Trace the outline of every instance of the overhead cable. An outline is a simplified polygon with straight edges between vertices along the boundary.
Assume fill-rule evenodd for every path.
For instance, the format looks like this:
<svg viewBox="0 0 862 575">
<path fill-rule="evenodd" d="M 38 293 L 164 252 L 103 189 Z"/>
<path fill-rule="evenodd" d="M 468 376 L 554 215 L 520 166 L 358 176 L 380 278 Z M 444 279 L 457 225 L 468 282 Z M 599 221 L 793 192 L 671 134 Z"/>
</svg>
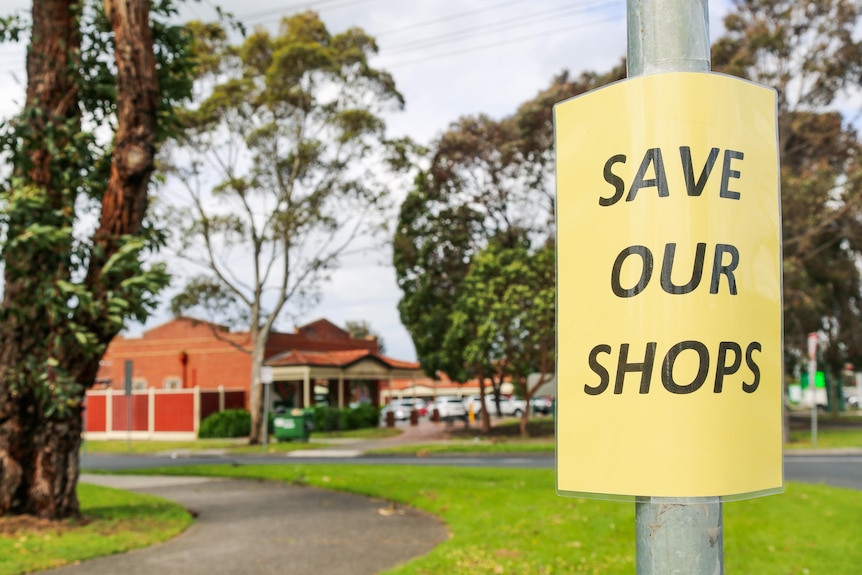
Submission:
<svg viewBox="0 0 862 575">
<path fill-rule="evenodd" d="M 439 59 L 462 55 L 468 53 L 480 51 L 504 45 L 509 45 L 541 37 L 545 37 L 580 28 L 606 23 L 618 19 L 610 15 L 602 18 L 583 23 L 580 25 L 569 25 L 565 27 L 542 31 L 527 35 L 511 38 L 507 38 L 503 40 L 453 51 L 430 55 L 423 57 L 407 60 L 397 61 L 390 64 L 382 64 L 381 67 L 388 69 Z M 379 58 L 385 58 L 385 55 L 380 55 Z"/>
<path fill-rule="evenodd" d="M 614 6 L 617 2 L 605 0 L 594 2 L 558 7 L 526 15 L 522 15 L 486 24 L 413 41 L 382 47 L 381 51 L 387 53 L 396 53 L 413 51 L 433 46 L 440 43 L 451 43 L 490 33 L 516 28 L 521 28 L 551 20 L 557 20 L 562 17 L 585 12 L 600 10 Z"/>
<path fill-rule="evenodd" d="M 467 11 L 452 14 L 429 20 L 414 23 L 377 33 L 372 35 L 376 38 L 383 37 L 436 24 L 477 14 L 485 13 L 518 4 L 534 1 L 535 0 L 512 0 L 508 2 L 498 3 Z"/>
</svg>

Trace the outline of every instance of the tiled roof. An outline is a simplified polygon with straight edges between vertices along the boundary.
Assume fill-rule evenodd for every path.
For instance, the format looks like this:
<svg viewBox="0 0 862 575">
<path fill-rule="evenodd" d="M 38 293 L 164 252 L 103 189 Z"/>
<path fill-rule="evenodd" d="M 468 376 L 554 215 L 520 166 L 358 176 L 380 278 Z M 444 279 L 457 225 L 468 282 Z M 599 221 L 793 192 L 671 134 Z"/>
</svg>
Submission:
<svg viewBox="0 0 862 575">
<path fill-rule="evenodd" d="M 419 369 L 419 363 L 402 361 L 377 354 L 365 349 L 354 349 L 356 350 L 333 351 L 314 351 L 292 350 L 278 355 L 266 361 L 266 365 L 274 367 L 297 366 L 338 367 L 345 367 L 355 363 L 360 360 L 368 358 L 376 360 L 392 368 L 399 369 Z"/>
</svg>

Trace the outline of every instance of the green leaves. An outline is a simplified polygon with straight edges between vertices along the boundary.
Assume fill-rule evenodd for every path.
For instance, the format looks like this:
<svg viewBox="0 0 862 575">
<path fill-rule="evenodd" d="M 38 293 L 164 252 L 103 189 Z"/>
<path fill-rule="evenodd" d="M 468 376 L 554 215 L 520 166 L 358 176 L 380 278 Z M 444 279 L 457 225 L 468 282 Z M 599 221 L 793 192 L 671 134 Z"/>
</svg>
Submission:
<svg viewBox="0 0 862 575">
<path fill-rule="evenodd" d="M 134 235 L 91 236 L 97 222 L 104 216 L 101 201 L 111 175 L 113 132 L 118 126 L 116 39 L 101 2 L 89 1 L 77 6 L 72 14 L 41 14 L 41 19 L 56 18 L 57 32 L 71 39 L 59 47 L 69 52 L 40 78 L 30 78 L 30 83 L 44 82 L 38 99 L 29 99 L 23 112 L 2 124 L 0 151 L 9 160 L 12 174 L 2 186 L 4 194 L 0 212 L 0 255 L 4 268 L 6 303 L 0 310 L 0 337 L 8 353 L 1 369 L 0 398 L 8 391 L 36 397 L 35 412 L 47 417 L 64 417 L 79 410 L 83 385 L 93 385 L 94 366 L 109 341 L 131 319 L 144 320 L 154 311 L 159 293 L 170 281 L 163 264 L 144 264 L 164 240 L 162 233 L 147 223 L 140 226 L 117 225 L 114 230 L 129 229 Z M 173 0 L 162 0 L 149 6 L 154 46 L 137 48 L 154 50 L 160 89 L 156 139 L 176 131 L 172 109 L 190 95 L 194 64 L 189 49 L 192 38 L 183 27 L 171 23 L 176 13 Z M 0 35 L 15 41 L 27 26 L 19 18 L 0 21 Z M 45 38 L 30 37 L 31 53 L 41 52 Z M 127 195 L 125 201 L 146 203 L 146 197 Z"/>
<path fill-rule="evenodd" d="M 175 313 L 195 309 L 220 316 L 218 306 L 223 304 L 235 318 L 237 306 L 248 305 L 247 320 L 259 312 L 262 291 L 267 281 L 281 282 L 273 313 L 277 315 L 292 293 L 297 299 L 310 292 L 350 242 L 343 240 L 365 232 L 365 226 L 356 226 L 366 213 L 376 217 L 387 188 L 362 161 L 384 148 L 384 124 L 378 113 L 389 102 L 400 98 L 384 75 L 368 66 L 366 58 L 375 43 L 358 28 L 333 37 L 316 14 L 308 12 L 285 18 L 276 35 L 259 28 L 238 46 L 228 46 L 221 31 L 207 30 L 196 50 L 207 49 L 218 55 L 219 61 L 208 60 L 207 69 L 214 72 L 201 78 L 202 99 L 182 115 L 189 131 L 178 141 L 176 171 L 185 181 L 193 206 L 193 221 L 184 226 L 184 252 L 205 253 L 206 277 L 193 277 L 184 293 L 175 300 Z M 228 264 L 230 249 L 245 249 L 247 266 L 242 274 L 234 273 L 235 263 Z M 204 174 L 200 166 L 214 167 Z M 334 239 L 344 229 L 345 238 Z"/>
<path fill-rule="evenodd" d="M 345 110 L 335 115 L 332 122 L 341 133 L 337 138 L 339 143 L 346 143 L 361 137 L 366 134 L 382 134 L 384 129 L 384 124 L 381 119 L 366 110 Z"/>
<path fill-rule="evenodd" d="M 524 104 L 511 116 L 498 121 L 483 115 L 459 119 L 433 144 L 431 166 L 417 177 L 414 191 L 409 194 L 402 205 L 393 245 L 393 256 L 398 284 L 404 294 L 399 306 L 402 321 L 411 334 L 421 363 L 430 374 L 440 369 L 458 380 L 475 376 L 479 367 L 487 374 L 493 373 L 491 356 L 500 359 L 502 352 L 489 346 L 493 326 L 475 324 L 481 316 L 467 312 L 486 305 L 475 299 L 482 292 L 475 286 L 468 287 L 465 278 L 474 272 L 475 258 L 493 243 L 499 248 L 518 248 L 527 239 L 536 246 L 545 245 L 553 236 L 553 141 L 552 104 L 619 77 L 622 69 L 615 69 L 606 75 L 585 75 L 573 81 L 564 73 L 553 79 L 549 87 Z M 473 337 L 481 329 L 487 340 L 480 346 Z M 407 149 L 404 143 L 394 151 Z M 469 345 L 475 346 L 465 358 Z"/>
<path fill-rule="evenodd" d="M 786 369 L 790 374 L 806 355 L 806 333 L 820 331 L 826 350 L 824 358 L 836 375 L 847 361 L 862 360 L 862 306 L 859 298 L 862 279 L 857 262 L 862 254 L 862 148 L 855 130 L 834 106 L 839 100 L 854 101 L 860 96 L 859 81 L 862 70 L 862 43 L 858 35 L 862 6 L 857 0 L 737 0 L 724 22 L 729 33 L 713 45 L 713 69 L 742 77 L 776 88 L 779 99 L 779 148 L 781 167 L 784 316 Z"/>
<path fill-rule="evenodd" d="M 553 367 L 555 352 L 555 307 L 554 250 L 546 247 L 533 252 L 524 245 L 508 248 L 493 242 L 474 258 L 469 272 L 464 280 L 461 293 L 453 308 L 452 325 L 444 340 L 444 346 L 452 351 L 463 346 L 465 360 L 471 365 L 484 367 L 486 373 L 499 372 L 510 377 L 513 382 L 525 382 L 529 373 Z M 526 390 L 521 388 L 521 394 L 526 395 Z"/>
<path fill-rule="evenodd" d="M 233 325 L 247 327 L 250 320 L 250 311 L 225 283 L 207 275 L 198 275 L 188 281 L 182 291 L 173 297 L 171 301 L 171 311 L 176 316 L 194 315 L 206 317 L 217 317 L 228 318 Z"/>
</svg>

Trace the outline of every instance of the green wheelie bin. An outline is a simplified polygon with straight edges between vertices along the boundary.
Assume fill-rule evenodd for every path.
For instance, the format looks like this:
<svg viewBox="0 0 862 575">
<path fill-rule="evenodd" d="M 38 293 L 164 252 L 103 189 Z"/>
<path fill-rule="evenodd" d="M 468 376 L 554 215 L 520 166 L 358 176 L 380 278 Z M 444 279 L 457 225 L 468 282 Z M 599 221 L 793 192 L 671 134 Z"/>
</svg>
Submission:
<svg viewBox="0 0 862 575">
<path fill-rule="evenodd" d="M 278 414 L 274 417 L 273 423 L 275 436 L 278 441 L 296 440 L 307 441 L 313 426 L 313 411 L 295 408 L 286 413 Z"/>
</svg>

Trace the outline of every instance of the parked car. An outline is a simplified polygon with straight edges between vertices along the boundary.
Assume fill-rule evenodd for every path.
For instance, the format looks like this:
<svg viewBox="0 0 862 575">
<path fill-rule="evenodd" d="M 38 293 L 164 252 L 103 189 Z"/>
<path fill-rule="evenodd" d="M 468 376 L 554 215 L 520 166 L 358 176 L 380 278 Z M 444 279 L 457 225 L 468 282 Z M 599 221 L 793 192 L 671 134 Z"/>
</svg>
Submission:
<svg viewBox="0 0 862 575">
<path fill-rule="evenodd" d="M 405 405 L 410 407 L 411 409 L 415 409 L 420 417 L 427 415 L 428 407 L 424 399 L 418 398 L 414 399 L 412 398 L 405 398 L 401 400 Z"/>
<path fill-rule="evenodd" d="M 520 417 L 526 409 L 526 401 L 510 397 L 500 397 L 500 414 L 503 416 L 511 416 Z M 497 410 L 493 394 L 489 394 L 485 396 L 485 404 L 484 408 L 488 409 L 488 413 L 495 416 L 497 415 Z M 483 408 L 480 402 L 476 401 L 474 405 L 474 413 L 478 416 Z"/>
<path fill-rule="evenodd" d="M 550 397 L 535 397 L 531 399 L 531 405 L 533 412 L 537 414 L 548 415 L 553 413 L 553 402 Z"/>
<path fill-rule="evenodd" d="M 467 420 L 468 414 L 462 399 L 454 396 L 442 396 L 437 398 L 431 409 L 437 409 L 441 419 L 445 421 L 451 421 L 455 419 Z"/>
<path fill-rule="evenodd" d="M 859 400 L 856 391 L 857 391 L 855 387 L 844 387 L 842 389 L 844 402 L 849 406 L 854 407 L 859 407 Z"/>
<path fill-rule="evenodd" d="M 385 422 L 388 413 L 392 412 L 396 421 L 401 421 L 409 419 L 412 406 L 407 404 L 402 400 L 394 399 L 381 410 L 380 414 Z"/>
<path fill-rule="evenodd" d="M 409 419 L 411 411 L 415 408 L 420 416 L 425 416 L 427 413 L 427 405 L 424 400 L 420 399 L 406 398 L 401 399 L 394 399 L 381 410 L 381 416 L 384 421 L 388 412 L 392 411 L 396 420 L 401 421 Z"/>
</svg>

